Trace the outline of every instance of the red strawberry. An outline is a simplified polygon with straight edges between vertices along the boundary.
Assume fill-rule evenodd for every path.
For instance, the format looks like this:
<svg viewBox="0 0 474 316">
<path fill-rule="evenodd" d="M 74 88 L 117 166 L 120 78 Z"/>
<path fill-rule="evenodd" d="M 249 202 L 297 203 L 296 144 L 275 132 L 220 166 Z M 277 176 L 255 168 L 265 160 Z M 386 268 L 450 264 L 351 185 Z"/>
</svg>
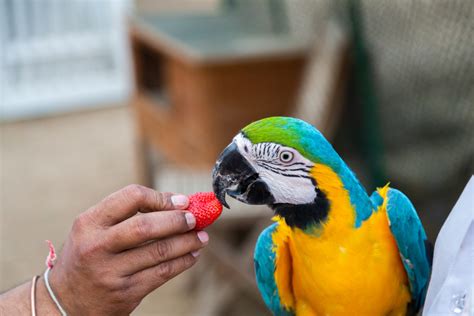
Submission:
<svg viewBox="0 0 474 316">
<path fill-rule="evenodd" d="M 201 230 L 210 225 L 218 218 L 221 213 L 223 208 L 221 203 L 218 200 L 213 192 L 198 192 L 189 196 L 189 203 L 188 210 L 195 216 L 196 220 L 196 230 Z"/>
</svg>

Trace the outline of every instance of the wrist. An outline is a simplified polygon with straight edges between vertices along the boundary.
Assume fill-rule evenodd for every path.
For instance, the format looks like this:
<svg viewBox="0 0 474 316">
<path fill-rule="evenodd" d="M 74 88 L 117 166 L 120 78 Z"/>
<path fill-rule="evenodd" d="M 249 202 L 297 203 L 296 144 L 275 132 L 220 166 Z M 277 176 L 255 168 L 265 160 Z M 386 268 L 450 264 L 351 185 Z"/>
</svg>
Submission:
<svg viewBox="0 0 474 316">
<path fill-rule="evenodd" d="M 61 316 L 61 314 L 57 308 L 55 304 L 51 298 L 44 282 L 44 278 L 42 276 L 38 281 L 36 291 L 36 307 L 38 316 L 45 315 Z"/>
</svg>

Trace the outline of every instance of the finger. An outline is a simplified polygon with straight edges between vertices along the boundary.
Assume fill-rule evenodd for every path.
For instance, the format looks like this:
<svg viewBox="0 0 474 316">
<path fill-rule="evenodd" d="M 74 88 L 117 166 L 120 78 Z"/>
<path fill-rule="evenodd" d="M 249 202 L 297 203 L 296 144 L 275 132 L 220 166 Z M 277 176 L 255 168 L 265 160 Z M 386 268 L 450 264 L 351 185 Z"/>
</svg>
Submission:
<svg viewBox="0 0 474 316">
<path fill-rule="evenodd" d="M 188 269 L 196 263 L 198 257 L 195 257 L 189 254 L 183 256 L 161 263 L 155 266 L 141 271 L 131 276 L 130 284 L 137 284 L 137 290 L 146 295 L 177 275 Z"/>
<path fill-rule="evenodd" d="M 190 253 L 194 256 L 197 256 L 197 251 L 203 247 L 208 243 L 209 237 L 205 231 L 193 232 L 195 231 L 167 238 L 144 245 L 121 253 L 117 255 L 117 259 L 126 263 L 125 275 L 130 275 L 142 270 L 155 266 L 160 263 L 174 259 Z"/>
<path fill-rule="evenodd" d="M 130 185 L 108 196 L 88 211 L 98 224 L 106 226 L 111 226 L 124 220 L 134 215 L 139 211 L 144 212 L 179 209 L 185 209 L 188 204 L 187 196 L 181 195 L 175 195 L 172 193 L 161 193 L 146 187 L 138 185 Z"/>
<path fill-rule="evenodd" d="M 191 212 L 176 211 L 166 211 L 142 214 L 141 215 L 132 217 L 112 227 L 107 231 L 110 249 L 113 252 L 118 252 L 137 247 L 152 240 L 165 238 L 174 235 L 184 233 L 194 228 L 196 223 L 195 218 Z"/>
</svg>

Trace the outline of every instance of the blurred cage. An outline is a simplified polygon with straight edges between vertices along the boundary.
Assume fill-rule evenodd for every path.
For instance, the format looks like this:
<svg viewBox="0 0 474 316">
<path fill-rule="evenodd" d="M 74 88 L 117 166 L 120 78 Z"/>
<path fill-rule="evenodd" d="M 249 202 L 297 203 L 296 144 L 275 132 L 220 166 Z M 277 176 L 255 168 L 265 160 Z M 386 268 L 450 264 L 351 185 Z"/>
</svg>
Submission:
<svg viewBox="0 0 474 316">
<path fill-rule="evenodd" d="M 131 0 L 105 0 L 99 1 L 77 0 L 0 0 L 0 84 L 1 88 L 0 111 L 2 119 L 34 116 L 69 109 L 100 104 L 111 104 L 125 101 L 130 91 L 130 85 L 126 36 L 125 14 L 131 7 Z"/>
<path fill-rule="evenodd" d="M 451 1 L 414 1 L 410 2 L 388 1 L 351 0 L 336 2 L 352 35 L 353 78 L 350 84 L 352 92 L 348 109 L 351 117 L 346 121 L 351 125 L 352 137 L 359 148 L 352 148 L 360 151 L 372 176 L 372 186 L 383 186 L 389 179 L 392 186 L 401 188 L 413 201 L 424 223 L 430 239 L 434 240 L 448 213 L 474 169 L 474 2 L 469 0 Z"/>
<path fill-rule="evenodd" d="M 447 184 L 461 180 L 462 186 L 466 183 L 468 167 L 473 170 L 474 142 L 474 2 L 467 0 L 459 1 L 414 1 L 409 3 L 393 1 L 376 2 L 372 1 L 360 1 L 360 8 L 367 45 L 373 59 L 376 96 L 385 151 L 384 164 L 387 174 L 401 182 L 404 186 L 420 192 L 433 192 L 445 189 Z"/>
</svg>

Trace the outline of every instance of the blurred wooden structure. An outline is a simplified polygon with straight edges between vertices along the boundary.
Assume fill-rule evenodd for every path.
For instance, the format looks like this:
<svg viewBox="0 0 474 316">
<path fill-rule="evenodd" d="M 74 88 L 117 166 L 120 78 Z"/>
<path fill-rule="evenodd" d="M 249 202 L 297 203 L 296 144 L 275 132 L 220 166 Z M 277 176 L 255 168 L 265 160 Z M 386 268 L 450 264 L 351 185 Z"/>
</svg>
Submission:
<svg viewBox="0 0 474 316">
<path fill-rule="evenodd" d="M 140 141 L 145 146 L 151 145 L 160 151 L 167 160 L 194 168 L 208 168 L 212 166 L 219 152 L 223 149 L 242 126 L 265 116 L 290 114 L 296 101 L 306 59 L 306 46 L 287 34 L 252 34 L 248 31 L 231 29 L 227 18 L 211 16 L 207 18 L 153 17 L 142 16 L 132 20 L 130 33 L 134 59 L 135 79 L 136 84 L 133 105 L 137 113 Z M 145 169 L 142 174 L 143 183 L 151 184 Z M 213 30 L 205 35 L 211 38 L 200 39 L 200 32 L 207 32 Z M 239 28 L 240 22 L 234 20 L 235 28 Z M 148 165 L 146 159 L 142 158 L 143 165 Z M 197 39 L 191 37 L 194 31 Z"/>
<path fill-rule="evenodd" d="M 343 106 L 346 101 L 347 93 L 348 81 L 350 70 L 350 55 L 349 53 L 350 43 L 347 31 L 333 21 L 331 21 L 324 26 L 324 30 L 320 32 L 317 41 L 313 47 L 308 59 L 308 63 L 304 78 L 293 115 L 306 121 L 317 127 L 325 136 L 328 140 L 332 140 L 335 134 L 340 118 Z"/>
</svg>

